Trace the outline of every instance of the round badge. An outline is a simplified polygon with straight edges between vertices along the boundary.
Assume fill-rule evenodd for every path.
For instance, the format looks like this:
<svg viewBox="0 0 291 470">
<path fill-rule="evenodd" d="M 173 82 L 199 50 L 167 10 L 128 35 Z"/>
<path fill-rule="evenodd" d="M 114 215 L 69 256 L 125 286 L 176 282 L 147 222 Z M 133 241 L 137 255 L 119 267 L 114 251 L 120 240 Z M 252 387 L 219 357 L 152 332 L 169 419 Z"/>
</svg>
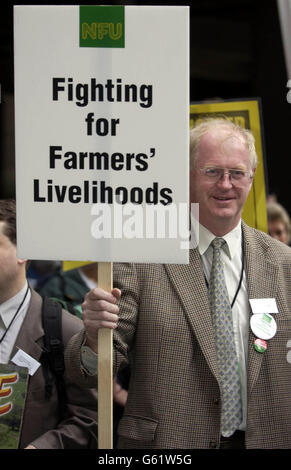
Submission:
<svg viewBox="0 0 291 470">
<path fill-rule="evenodd" d="M 264 313 L 260 313 L 258 314 L 253 314 L 250 321 L 250 325 L 253 333 L 256 336 L 260 339 L 267 340 L 271 339 L 276 333 L 277 329 L 277 325 L 275 320 L 270 314 Z"/>
<path fill-rule="evenodd" d="M 266 351 L 267 347 L 267 342 L 261 339 L 257 338 L 254 342 L 254 347 L 256 351 L 262 353 Z"/>
</svg>

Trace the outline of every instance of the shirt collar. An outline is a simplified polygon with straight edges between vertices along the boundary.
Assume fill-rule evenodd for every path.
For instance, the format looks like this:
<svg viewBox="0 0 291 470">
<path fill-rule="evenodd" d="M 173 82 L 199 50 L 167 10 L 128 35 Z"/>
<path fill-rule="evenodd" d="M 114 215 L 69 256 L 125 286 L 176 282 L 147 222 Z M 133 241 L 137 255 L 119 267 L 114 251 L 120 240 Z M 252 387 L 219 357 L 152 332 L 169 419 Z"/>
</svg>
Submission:
<svg viewBox="0 0 291 470">
<path fill-rule="evenodd" d="M 13 297 L 4 302 L 0 305 L 0 315 L 5 326 L 7 328 L 21 303 L 24 298 L 24 296 L 28 287 L 28 283 L 26 282 L 23 288 Z"/>
<path fill-rule="evenodd" d="M 226 234 L 222 238 L 226 241 L 227 245 L 225 250 L 230 259 L 232 259 L 240 248 L 241 246 L 241 219 L 237 226 L 233 230 Z M 198 248 L 200 255 L 206 254 L 205 253 L 209 247 L 212 240 L 217 237 L 212 233 L 205 227 L 199 223 L 199 237 Z"/>
</svg>

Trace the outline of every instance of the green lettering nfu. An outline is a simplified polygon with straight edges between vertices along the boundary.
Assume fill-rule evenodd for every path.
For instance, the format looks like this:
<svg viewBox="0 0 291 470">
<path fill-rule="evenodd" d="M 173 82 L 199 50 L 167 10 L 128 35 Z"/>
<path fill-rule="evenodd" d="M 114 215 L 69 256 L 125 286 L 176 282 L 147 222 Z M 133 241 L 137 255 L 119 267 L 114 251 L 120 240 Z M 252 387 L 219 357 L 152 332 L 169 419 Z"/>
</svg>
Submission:
<svg viewBox="0 0 291 470">
<path fill-rule="evenodd" d="M 86 22 L 82 22 L 82 39 L 86 40 L 88 38 L 96 40 L 103 40 L 103 38 L 107 36 L 113 40 L 119 40 L 122 36 L 123 32 L 123 28 L 122 23 L 117 23 L 115 24 L 111 22 L 92 22 L 90 25 Z"/>
</svg>

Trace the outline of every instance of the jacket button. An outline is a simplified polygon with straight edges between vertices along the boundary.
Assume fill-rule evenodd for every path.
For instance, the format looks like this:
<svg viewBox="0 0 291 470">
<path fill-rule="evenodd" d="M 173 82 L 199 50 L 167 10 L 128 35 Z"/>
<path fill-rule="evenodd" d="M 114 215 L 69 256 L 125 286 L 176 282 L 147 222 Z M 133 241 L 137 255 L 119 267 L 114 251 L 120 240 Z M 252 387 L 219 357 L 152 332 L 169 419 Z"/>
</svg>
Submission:
<svg viewBox="0 0 291 470">
<path fill-rule="evenodd" d="M 217 448 L 217 442 L 215 441 L 210 441 L 209 446 L 209 447 L 213 449 Z"/>
<path fill-rule="evenodd" d="M 214 401 L 214 404 L 218 405 L 220 403 L 220 399 L 218 398 L 216 398 L 212 401 Z"/>
</svg>

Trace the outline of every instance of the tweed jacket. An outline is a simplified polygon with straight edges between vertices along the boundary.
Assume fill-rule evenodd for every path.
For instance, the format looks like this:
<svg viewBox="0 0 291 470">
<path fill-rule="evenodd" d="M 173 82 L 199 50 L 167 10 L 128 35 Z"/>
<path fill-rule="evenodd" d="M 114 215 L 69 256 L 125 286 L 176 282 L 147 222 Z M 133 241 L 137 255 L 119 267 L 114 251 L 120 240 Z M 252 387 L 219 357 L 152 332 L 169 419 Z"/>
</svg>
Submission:
<svg viewBox="0 0 291 470">
<path fill-rule="evenodd" d="M 114 332 L 114 350 L 115 366 L 120 367 L 130 359 L 131 371 L 128 399 L 123 417 L 119 425 L 119 448 L 163 449 L 172 448 L 218 448 L 220 441 L 220 393 L 214 335 L 209 307 L 207 290 L 198 249 L 190 252 L 190 265 L 116 264 L 114 271 L 114 285 L 122 290 L 118 328 Z M 255 337 L 249 329 L 246 448 L 291 448 L 291 363 L 287 361 L 288 348 L 287 344 L 291 339 L 291 249 L 261 232 L 251 228 L 243 223 L 246 277 L 249 298 L 275 298 L 280 312 L 276 315 L 277 333 L 268 343 L 266 353 L 258 353 L 253 346 Z M 67 351 L 67 357 L 71 367 L 70 372 L 79 383 L 88 384 L 89 378 L 81 372 L 79 357 L 82 335 L 77 335 L 70 342 Z"/>
<path fill-rule="evenodd" d="M 58 415 L 58 402 L 56 388 L 54 384 L 51 398 L 48 401 L 45 397 L 45 385 L 42 368 L 41 366 L 33 376 L 29 376 L 28 389 L 25 403 L 19 447 L 24 449 L 29 443 L 40 449 L 64 449 L 97 447 L 97 395 L 92 389 L 82 390 L 70 381 L 69 376 L 65 377 L 66 384 L 68 411 L 61 422 Z M 42 298 L 32 289 L 31 301 L 12 353 L 12 358 L 19 347 L 36 360 L 39 361 L 43 350 L 43 340 L 44 334 L 41 317 Z M 72 336 L 82 329 L 82 321 L 63 310 L 62 314 L 63 340 L 65 345 Z"/>
</svg>

